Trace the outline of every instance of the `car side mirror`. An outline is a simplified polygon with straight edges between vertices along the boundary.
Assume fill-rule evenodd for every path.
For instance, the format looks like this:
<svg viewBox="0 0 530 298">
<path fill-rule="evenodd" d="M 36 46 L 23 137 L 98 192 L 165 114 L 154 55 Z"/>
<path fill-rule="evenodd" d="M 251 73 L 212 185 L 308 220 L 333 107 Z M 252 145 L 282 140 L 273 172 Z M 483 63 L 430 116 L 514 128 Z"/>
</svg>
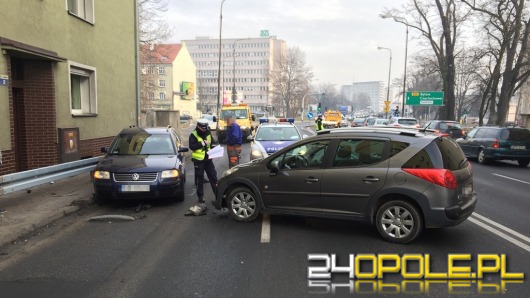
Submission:
<svg viewBox="0 0 530 298">
<path fill-rule="evenodd" d="M 212 121 L 215 122 L 217 122 L 217 117 L 215 116 L 214 115 Z"/>
<path fill-rule="evenodd" d="M 188 152 L 189 150 L 189 148 L 187 147 L 180 147 L 178 150 L 179 153 L 184 152 Z"/>
<path fill-rule="evenodd" d="M 280 171 L 279 163 L 280 162 L 276 160 L 276 161 L 271 162 L 270 166 L 271 174 L 276 173 Z"/>
</svg>

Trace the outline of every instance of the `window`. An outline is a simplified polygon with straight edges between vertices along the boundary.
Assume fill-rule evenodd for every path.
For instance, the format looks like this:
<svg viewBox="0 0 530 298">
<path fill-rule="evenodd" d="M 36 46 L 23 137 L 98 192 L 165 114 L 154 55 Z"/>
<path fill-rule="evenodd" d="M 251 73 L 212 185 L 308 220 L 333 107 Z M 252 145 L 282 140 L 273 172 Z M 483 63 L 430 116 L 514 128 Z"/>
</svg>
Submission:
<svg viewBox="0 0 530 298">
<path fill-rule="evenodd" d="M 76 115 L 89 114 L 97 114 L 96 81 L 96 73 L 95 68 L 71 62 L 70 63 L 69 67 L 70 71 L 70 92 L 71 112 Z"/>
<path fill-rule="evenodd" d="M 165 73 L 165 66 L 159 66 L 158 69 L 158 74 L 160 75 L 164 75 Z"/>
<path fill-rule="evenodd" d="M 154 74 L 154 67 L 152 66 L 148 66 L 147 69 L 147 73 L 150 74 Z"/>
<path fill-rule="evenodd" d="M 148 99 L 153 100 L 154 98 L 154 92 L 149 92 L 148 95 Z"/>
<path fill-rule="evenodd" d="M 317 168 L 322 166 L 325 154 L 329 144 L 329 140 L 325 140 L 308 143 L 306 143 L 296 147 L 282 155 L 275 158 L 271 163 L 278 162 L 279 169 L 315 168 Z"/>
<path fill-rule="evenodd" d="M 158 86 L 161 87 L 165 87 L 166 85 L 166 84 L 165 80 L 159 80 L 159 82 Z"/>
<path fill-rule="evenodd" d="M 337 149 L 333 163 L 334 168 L 335 167 L 360 166 L 373 164 L 381 161 L 382 159 L 385 142 L 376 140 L 360 140 L 350 139 L 348 140 L 341 140 Z"/>
<path fill-rule="evenodd" d="M 94 23 L 94 11 L 93 0 L 68 0 L 67 2 L 67 6 L 68 12 L 88 22 L 93 23 Z"/>
<path fill-rule="evenodd" d="M 166 96 L 164 92 L 160 92 L 159 95 L 160 96 L 159 99 L 161 100 L 165 100 L 166 98 Z"/>
</svg>

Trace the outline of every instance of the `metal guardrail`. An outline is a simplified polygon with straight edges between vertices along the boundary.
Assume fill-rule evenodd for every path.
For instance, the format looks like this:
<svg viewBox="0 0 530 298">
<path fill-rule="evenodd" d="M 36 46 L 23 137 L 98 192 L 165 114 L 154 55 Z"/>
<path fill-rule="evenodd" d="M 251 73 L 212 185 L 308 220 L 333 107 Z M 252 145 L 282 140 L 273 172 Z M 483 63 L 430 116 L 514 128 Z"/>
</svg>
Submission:
<svg viewBox="0 0 530 298">
<path fill-rule="evenodd" d="M 92 158 L 45 167 L 11 174 L 0 176 L 0 196 L 6 194 L 30 188 L 39 185 L 77 175 L 91 171 L 96 165 L 101 158 L 102 157 L 94 157 Z"/>
</svg>

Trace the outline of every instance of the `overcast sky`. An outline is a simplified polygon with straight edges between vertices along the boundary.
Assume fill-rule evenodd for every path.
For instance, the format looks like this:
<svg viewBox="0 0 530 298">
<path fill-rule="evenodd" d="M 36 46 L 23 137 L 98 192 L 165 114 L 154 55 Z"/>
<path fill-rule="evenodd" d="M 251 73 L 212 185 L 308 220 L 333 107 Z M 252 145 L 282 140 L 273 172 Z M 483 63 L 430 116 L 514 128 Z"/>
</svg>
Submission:
<svg viewBox="0 0 530 298">
<path fill-rule="evenodd" d="M 269 34 L 285 41 L 289 47 L 299 47 L 306 55 L 306 64 L 312 68 L 316 84 L 326 83 L 337 84 L 337 88 L 353 82 L 380 81 L 387 83 L 389 66 L 389 50 L 377 50 L 378 46 L 390 48 L 392 52 L 391 80 L 402 77 L 404 68 L 405 39 L 406 27 L 389 19 L 383 19 L 378 15 L 386 8 L 400 8 L 407 0 L 261 0 L 225 0 L 223 7 L 223 21 L 222 38 L 233 38 L 258 37 L 261 30 L 268 30 Z M 208 36 L 218 39 L 221 0 L 180 0 L 170 1 L 168 14 L 170 24 L 176 28 L 176 34 L 171 42 L 180 42 L 187 39 L 194 39 L 198 36 Z M 409 39 L 409 56 L 414 41 Z"/>
</svg>

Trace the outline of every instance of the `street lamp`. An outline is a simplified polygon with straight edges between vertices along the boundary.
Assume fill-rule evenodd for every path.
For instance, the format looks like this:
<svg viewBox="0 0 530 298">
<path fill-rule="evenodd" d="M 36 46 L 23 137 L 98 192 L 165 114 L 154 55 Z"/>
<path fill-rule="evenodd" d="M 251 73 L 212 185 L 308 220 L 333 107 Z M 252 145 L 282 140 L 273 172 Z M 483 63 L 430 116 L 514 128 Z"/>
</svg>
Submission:
<svg viewBox="0 0 530 298">
<path fill-rule="evenodd" d="M 405 48 L 404 69 L 403 90 L 402 106 L 401 111 L 401 115 L 404 116 L 404 110 L 406 94 L 406 84 L 407 68 L 408 46 L 408 40 L 409 26 L 410 26 L 406 20 L 407 19 L 392 16 L 392 15 L 387 14 L 385 15 L 381 15 L 381 18 L 385 19 L 389 18 L 393 18 L 395 22 L 401 23 L 405 25 L 406 27 L 406 37 Z"/>
<path fill-rule="evenodd" d="M 235 86 L 235 62 L 236 50 L 235 52 L 236 46 L 237 41 L 248 40 L 251 38 L 241 38 L 243 39 L 238 39 L 234 41 L 233 46 L 233 79 L 232 98 L 232 103 L 236 103 L 237 97 L 237 92 Z"/>
<path fill-rule="evenodd" d="M 389 67 L 388 79 L 387 88 L 387 95 L 386 100 L 388 101 L 390 100 L 389 95 L 390 82 L 391 70 L 392 52 L 390 48 L 382 47 L 377 47 L 378 50 L 388 50 L 390 54 Z"/>
<path fill-rule="evenodd" d="M 222 36 L 222 11 L 223 5 L 226 0 L 222 0 L 220 7 L 220 20 L 219 41 L 219 50 L 218 75 L 218 79 L 217 100 L 218 98 L 217 107 L 217 117 L 219 120 L 220 114 L 221 105 L 220 102 L 221 98 L 220 91 L 220 80 L 221 64 Z"/>
<path fill-rule="evenodd" d="M 305 101 L 305 97 L 309 95 L 322 95 L 322 96 L 326 93 L 308 93 L 303 96 L 302 103 L 302 116 L 301 118 L 303 123 L 304 119 L 304 113 Z"/>
</svg>

